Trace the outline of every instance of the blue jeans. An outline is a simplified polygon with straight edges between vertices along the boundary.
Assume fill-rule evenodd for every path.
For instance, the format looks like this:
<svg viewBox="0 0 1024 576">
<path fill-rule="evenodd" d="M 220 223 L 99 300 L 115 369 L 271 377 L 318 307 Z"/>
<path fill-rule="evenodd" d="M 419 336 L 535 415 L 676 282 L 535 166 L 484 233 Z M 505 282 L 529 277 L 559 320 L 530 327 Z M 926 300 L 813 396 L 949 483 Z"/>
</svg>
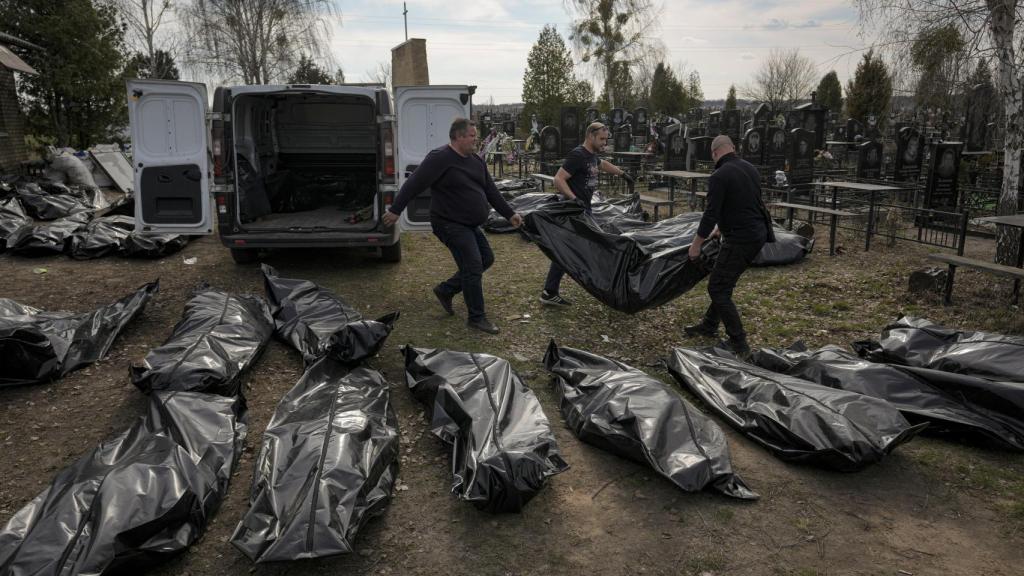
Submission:
<svg viewBox="0 0 1024 576">
<path fill-rule="evenodd" d="M 446 295 L 452 296 L 462 292 L 467 309 L 469 321 L 476 321 L 486 318 L 482 284 L 482 274 L 494 263 L 494 254 L 481 229 L 449 221 L 431 221 L 432 231 L 450 251 L 458 268 L 457 272 L 438 286 L 439 290 Z"/>
</svg>

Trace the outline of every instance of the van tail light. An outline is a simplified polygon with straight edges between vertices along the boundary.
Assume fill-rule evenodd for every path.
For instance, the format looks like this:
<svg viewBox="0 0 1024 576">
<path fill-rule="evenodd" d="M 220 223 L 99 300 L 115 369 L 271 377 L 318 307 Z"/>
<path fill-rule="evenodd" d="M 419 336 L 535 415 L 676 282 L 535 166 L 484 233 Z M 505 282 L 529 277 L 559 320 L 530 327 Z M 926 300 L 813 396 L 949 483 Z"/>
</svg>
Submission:
<svg viewBox="0 0 1024 576">
<path fill-rule="evenodd" d="M 392 190 L 384 192 L 382 197 L 385 208 L 390 207 L 394 202 L 395 194 Z"/>
<path fill-rule="evenodd" d="M 382 181 L 385 183 L 395 183 L 395 158 L 393 126 L 386 122 L 382 127 L 381 135 L 382 175 Z"/>
<path fill-rule="evenodd" d="M 212 141 L 211 143 L 214 166 L 213 165 L 214 177 L 219 178 L 224 177 L 225 159 L 223 142 L 224 138 L 224 122 L 219 120 L 212 121 Z"/>
</svg>

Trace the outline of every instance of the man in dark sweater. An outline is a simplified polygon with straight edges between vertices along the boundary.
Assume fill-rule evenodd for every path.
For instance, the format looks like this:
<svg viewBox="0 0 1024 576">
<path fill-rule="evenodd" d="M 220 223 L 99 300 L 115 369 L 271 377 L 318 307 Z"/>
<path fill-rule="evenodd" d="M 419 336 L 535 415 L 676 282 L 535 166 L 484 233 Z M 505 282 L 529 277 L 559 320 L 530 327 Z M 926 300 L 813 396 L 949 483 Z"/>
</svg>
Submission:
<svg viewBox="0 0 1024 576">
<path fill-rule="evenodd" d="M 486 317 L 481 276 L 494 262 L 494 255 L 480 227 L 486 221 L 491 205 L 517 229 L 522 223 L 522 217 L 513 210 L 497 190 L 483 160 L 475 152 L 477 130 L 466 118 L 456 118 L 449 129 L 450 143 L 429 152 L 419 166 L 405 182 L 395 200 L 381 219 L 386 226 L 394 225 L 409 202 L 426 189 L 431 188 L 431 202 L 430 213 L 432 230 L 450 251 L 458 268 L 457 272 L 447 280 L 434 287 L 433 292 L 447 313 L 453 315 L 452 301 L 455 295 L 462 292 L 468 312 L 467 326 L 495 335 L 500 330 Z"/>
<path fill-rule="evenodd" d="M 716 169 L 709 179 L 707 202 L 697 233 L 689 250 L 690 260 L 699 259 L 702 245 L 706 238 L 722 235 L 722 247 L 708 281 L 708 290 L 711 300 L 702 322 L 684 329 L 686 335 L 716 337 L 719 323 L 723 323 L 729 339 L 728 347 L 740 357 L 746 359 L 750 351 L 738 310 L 732 300 L 732 294 L 740 276 L 753 261 L 765 243 L 775 241 L 770 217 L 761 199 L 760 178 L 756 167 L 736 156 L 734 145 L 727 135 L 719 135 L 712 142 L 712 158 L 715 162 Z"/>
<path fill-rule="evenodd" d="M 629 174 L 597 155 L 605 150 L 609 136 L 609 129 L 600 122 L 595 122 L 587 126 L 584 143 L 568 153 L 562 165 L 554 177 L 554 187 L 566 198 L 577 202 L 589 213 L 591 209 L 592 200 L 597 188 L 599 172 L 607 172 L 624 178 L 629 182 L 634 181 Z M 555 306 L 568 306 L 572 303 L 559 294 L 560 284 L 565 272 L 559 265 L 552 261 L 539 300 L 544 304 Z"/>
</svg>

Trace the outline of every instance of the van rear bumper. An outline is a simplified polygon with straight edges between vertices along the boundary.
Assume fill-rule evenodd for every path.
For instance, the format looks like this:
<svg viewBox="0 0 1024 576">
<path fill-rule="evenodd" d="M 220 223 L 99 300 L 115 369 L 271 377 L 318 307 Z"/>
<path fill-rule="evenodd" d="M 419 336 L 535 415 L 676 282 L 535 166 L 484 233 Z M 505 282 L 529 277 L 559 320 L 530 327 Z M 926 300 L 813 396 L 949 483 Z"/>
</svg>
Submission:
<svg viewBox="0 0 1024 576">
<path fill-rule="evenodd" d="M 330 247 L 379 247 L 395 245 L 399 238 L 399 232 L 397 227 L 392 227 L 386 232 L 367 231 L 363 232 L 306 232 L 246 233 L 220 234 L 220 241 L 229 248 L 271 248 Z"/>
</svg>

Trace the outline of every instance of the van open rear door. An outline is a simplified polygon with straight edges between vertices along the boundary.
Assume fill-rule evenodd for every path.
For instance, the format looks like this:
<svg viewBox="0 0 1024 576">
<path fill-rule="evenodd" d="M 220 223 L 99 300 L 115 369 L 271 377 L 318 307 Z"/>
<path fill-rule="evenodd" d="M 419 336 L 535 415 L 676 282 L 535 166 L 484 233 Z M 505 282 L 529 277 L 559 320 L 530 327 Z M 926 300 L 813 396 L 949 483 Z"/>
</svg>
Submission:
<svg viewBox="0 0 1024 576">
<path fill-rule="evenodd" d="M 135 199 L 136 230 L 149 233 L 211 234 L 213 230 L 210 188 L 207 118 L 207 92 L 204 84 L 171 81 L 131 79 L 127 81 L 127 100 L 131 130 Z"/>
<path fill-rule="evenodd" d="M 429 151 L 449 142 L 449 130 L 452 120 L 458 117 L 470 118 L 472 92 L 476 89 L 470 86 L 414 86 L 395 88 L 395 92 L 398 132 L 398 144 L 397 167 L 399 188 L 420 163 Z M 401 224 L 405 230 L 429 230 L 430 191 L 428 190 L 409 203 L 402 215 Z"/>
</svg>

